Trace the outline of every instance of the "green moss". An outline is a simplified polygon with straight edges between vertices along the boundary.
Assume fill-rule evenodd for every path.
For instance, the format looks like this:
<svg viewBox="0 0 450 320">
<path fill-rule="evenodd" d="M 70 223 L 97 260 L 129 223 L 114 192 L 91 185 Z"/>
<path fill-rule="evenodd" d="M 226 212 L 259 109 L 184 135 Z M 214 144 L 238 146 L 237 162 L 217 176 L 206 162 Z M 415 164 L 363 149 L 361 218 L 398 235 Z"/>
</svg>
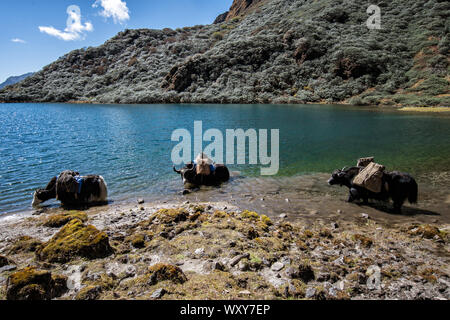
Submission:
<svg viewBox="0 0 450 320">
<path fill-rule="evenodd" d="M 331 232 L 332 231 L 326 228 L 322 228 L 319 232 L 319 235 L 324 238 L 329 238 L 329 239 L 333 238 L 333 236 Z"/>
<path fill-rule="evenodd" d="M 225 218 L 229 217 L 229 214 L 227 212 L 218 210 L 214 212 L 213 215 L 214 218 Z"/>
<path fill-rule="evenodd" d="M 223 40 L 224 36 L 224 32 L 214 32 L 212 35 L 212 37 L 213 39 L 218 41 Z"/>
<path fill-rule="evenodd" d="M 101 287 L 97 286 L 89 286 L 85 287 L 79 291 L 75 298 L 77 300 L 97 300 L 99 297 L 102 291 Z"/>
<path fill-rule="evenodd" d="M 291 232 L 295 229 L 293 227 L 290 223 L 286 222 L 281 222 L 279 226 L 280 230 L 282 230 L 284 232 Z"/>
<path fill-rule="evenodd" d="M 186 221 L 189 215 L 186 210 L 182 208 L 177 208 L 179 209 L 161 209 L 154 215 L 153 219 L 158 219 L 160 223 L 168 224 L 172 223 L 176 223 L 184 221 Z"/>
<path fill-rule="evenodd" d="M 159 263 L 154 265 L 149 268 L 150 278 L 150 282 L 153 284 L 163 281 L 169 280 L 174 283 L 178 283 L 180 284 L 186 282 L 187 278 L 183 272 L 179 267 L 173 265 L 167 264 Z"/>
<path fill-rule="evenodd" d="M 109 244 L 108 236 L 91 225 L 85 226 L 79 219 L 74 219 L 67 224 L 48 242 L 42 245 L 36 252 L 38 259 L 50 262 L 59 262 L 63 263 L 69 261 L 75 257 L 82 257 L 90 259 L 101 258 L 105 257 L 111 254 L 113 251 Z"/>
<path fill-rule="evenodd" d="M 286 245 L 279 239 L 274 237 L 261 237 L 259 238 L 255 238 L 254 240 L 257 245 L 263 250 L 268 251 L 283 251 L 286 249 Z"/>
<path fill-rule="evenodd" d="M 314 234 L 311 230 L 306 230 L 303 232 L 303 236 L 306 238 L 311 238 L 315 235 Z"/>
<path fill-rule="evenodd" d="M 251 240 L 252 240 L 259 237 L 259 233 L 252 227 L 250 227 L 247 232 L 247 238 Z"/>
<path fill-rule="evenodd" d="M 83 212 L 77 211 L 68 211 L 70 212 L 55 215 L 48 217 L 44 223 L 44 226 L 52 228 L 58 228 L 63 226 L 73 219 L 78 219 L 82 221 L 82 222 L 86 222 L 88 219 L 87 214 Z"/>
<path fill-rule="evenodd" d="M 258 257 L 252 253 L 250 256 L 250 262 L 253 263 L 259 264 L 262 263 L 262 260 Z"/>
<path fill-rule="evenodd" d="M 269 226 L 273 225 L 273 223 L 271 219 L 267 216 L 265 215 L 261 215 L 261 221 L 265 224 Z"/>
<path fill-rule="evenodd" d="M 194 212 L 200 212 L 202 213 L 206 211 L 204 210 L 206 210 L 204 206 L 200 205 L 193 205 L 192 208 Z"/>
<path fill-rule="evenodd" d="M 246 219 L 256 220 L 260 219 L 260 217 L 258 213 L 252 211 L 246 210 L 244 210 L 241 214 L 241 218 Z"/>
<path fill-rule="evenodd" d="M 51 272 L 39 270 L 33 267 L 28 267 L 24 269 L 16 272 L 9 277 L 6 295 L 8 300 L 47 300 L 59 296 L 67 289 L 66 284 L 67 278 L 62 276 L 56 276 L 52 277 Z"/>
<path fill-rule="evenodd" d="M 37 249 L 42 243 L 40 241 L 28 236 L 23 236 L 16 240 L 13 245 L 9 248 L 8 253 L 9 254 L 15 254 L 22 253 L 35 252 Z"/>
<path fill-rule="evenodd" d="M 297 246 L 300 250 L 305 251 L 309 250 L 309 248 L 307 244 L 302 240 L 297 240 L 296 243 Z"/>
<path fill-rule="evenodd" d="M 141 233 L 137 234 L 136 234 L 127 238 L 127 241 L 129 241 L 133 247 L 138 248 L 144 248 L 145 246 L 145 235 Z"/>
</svg>

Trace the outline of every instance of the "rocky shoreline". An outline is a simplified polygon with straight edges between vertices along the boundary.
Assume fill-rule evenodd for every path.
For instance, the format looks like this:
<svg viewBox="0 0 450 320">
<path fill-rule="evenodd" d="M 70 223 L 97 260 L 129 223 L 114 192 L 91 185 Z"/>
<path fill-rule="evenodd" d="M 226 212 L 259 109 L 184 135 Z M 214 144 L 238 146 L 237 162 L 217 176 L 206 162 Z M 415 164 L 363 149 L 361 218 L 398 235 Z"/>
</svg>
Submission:
<svg viewBox="0 0 450 320">
<path fill-rule="evenodd" d="M 381 220 L 363 212 L 341 219 L 293 219 L 285 214 L 270 217 L 226 202 L 195 202 L 142 203 L 134 205 L 113 205 L 80 211 L 48 210 L 34 216 L 0 220 L 0 299 L 275 299 L 450 299 L 449 240 L 450 224 L 439 221 L 435 223 L 420 223 L 408 222 L 387 224 Z"/>
</svg>

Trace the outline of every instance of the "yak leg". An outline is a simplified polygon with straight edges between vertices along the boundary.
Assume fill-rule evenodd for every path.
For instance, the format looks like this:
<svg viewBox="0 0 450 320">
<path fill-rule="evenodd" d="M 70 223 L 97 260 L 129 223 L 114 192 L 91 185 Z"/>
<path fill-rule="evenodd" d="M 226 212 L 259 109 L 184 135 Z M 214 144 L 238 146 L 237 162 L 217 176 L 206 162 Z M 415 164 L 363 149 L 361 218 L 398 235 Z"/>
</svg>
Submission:
<svg viewBox="0 0 450 320">
<path fill-rule="evenodd" d="M 350 193 L 347 201 L 348 203 L 352 203 L 354 200 L 352 194 Z"/>
<path fill-rule="evenodd" d="M 395 200 L 394 201 L 393 207 L 394 209 L 394 213 L 401 214 L 401 209 L 405 200 L 406 199 L 397 199 Z"/>
<path fill-rule="evenodd" d="M 349 195 L 348 202 L 350 203 L 354 201 L 355 200 L 359 199 L 359 195 L 358 190 L 354 188 L 350 188 L 349 191 Z"/>
</svg>

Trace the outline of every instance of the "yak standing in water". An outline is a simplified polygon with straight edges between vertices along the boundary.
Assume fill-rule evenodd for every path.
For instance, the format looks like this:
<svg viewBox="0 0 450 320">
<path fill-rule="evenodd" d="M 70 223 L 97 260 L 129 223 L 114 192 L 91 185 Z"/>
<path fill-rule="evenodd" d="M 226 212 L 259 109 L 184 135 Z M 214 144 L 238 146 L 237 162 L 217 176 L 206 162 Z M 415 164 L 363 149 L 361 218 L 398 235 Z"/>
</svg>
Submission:
<svg viewBox="0 0 450 320">
<path fill-rule="evenodd" d="M 193 163 L 188 163 L 185 167 L 180 170 L 173 168 L 175 172 L 181 175 L 185 189 L 192 189 L 197 188 L 200 186 L 218 186 L 223 183 L 229 181 L 230 177 L 230 173 L 228 169 L 225 165 L 221 164 L 213 164 L 212 160 L 202 153 L 196 159 Z"/>
<path fill-rule="evenodd" d="M 102 204 L 107 203 L 107 185 L 103 177 L 96 175 L 80 176 L 78 172 L 70 171 L 64 171 L 58 176 L 51 179 L 45 189 L 39 189 L 34 193 L 32 205 L 36 206 L 51 199 L 56 199 L 66 206 L 72 206 Z"/>
<path fill-rule="evenodd" d="M 393 201 L 393 205 L 395 213 L 401 213 L 401 208 L 406 200 L 407 199 L 412 204 L 417 203 L 418 195 L 418 186 L 414 178 L 408 174 L 396 171 L 390 172 L 384 172 L 382 180 L 382 189 L 380 193 L 374 193 L 362 187 L 357 186 L 352 183 L 354 177 L 359 174 L 362 167 L 353 167 L 334 171 L 332 176 L 328 181 L 328 185 L 333 185 L 348 186 L 350 194 L 347 202 L 352 202 L 356 200 L 362 199 L 364 203 L 368 203 L 369 199 L 384 201 L 389 201 L 390 197 Z"/>
</svg>

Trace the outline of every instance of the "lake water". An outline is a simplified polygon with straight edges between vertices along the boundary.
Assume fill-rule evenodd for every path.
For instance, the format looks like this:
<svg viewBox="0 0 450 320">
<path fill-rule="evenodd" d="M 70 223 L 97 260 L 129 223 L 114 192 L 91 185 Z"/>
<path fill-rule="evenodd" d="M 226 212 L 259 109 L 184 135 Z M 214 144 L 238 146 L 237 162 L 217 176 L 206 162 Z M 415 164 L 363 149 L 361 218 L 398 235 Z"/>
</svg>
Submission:
<svg viewBox="0 0 450 320">
<path fill-rule="evenodd" d="M 182 189 L 181 179 L 172 172 L 171 150 L 178 143 L 170 141 L 174 129 L 185 128 L 193 132 L 194 121 L 202 119 L 204 131 L 210 128 L 220 129 L 225 134 L 225 129 L 280 129 L 280 178 L 315 173 L 327 173 L 347 165 L 354 165 L 357 158 L 364 156 L 375 156 L 377 162 L 384 164 L 388 168 L 417 173 L 450 169 L 450 116 L 415 114 L 392 111 L 379 111 L 343 106 L 307 105 L 91 105 L 54 104 L 0 104 L 0 214 L 30 209 L 33 190 L 46 185 L 50 178 L 67 169 L 77 170 L 82 174 L 102 174 L 108 183 L 110 199 L 122 200 L 140 195 L 160 195 L 175 194 Z M 241 166 L 233 165 L 231 170 L 237 170 L 245 177 L 258 177 L 260 167 L 247 165 Z"/>
</svg>

